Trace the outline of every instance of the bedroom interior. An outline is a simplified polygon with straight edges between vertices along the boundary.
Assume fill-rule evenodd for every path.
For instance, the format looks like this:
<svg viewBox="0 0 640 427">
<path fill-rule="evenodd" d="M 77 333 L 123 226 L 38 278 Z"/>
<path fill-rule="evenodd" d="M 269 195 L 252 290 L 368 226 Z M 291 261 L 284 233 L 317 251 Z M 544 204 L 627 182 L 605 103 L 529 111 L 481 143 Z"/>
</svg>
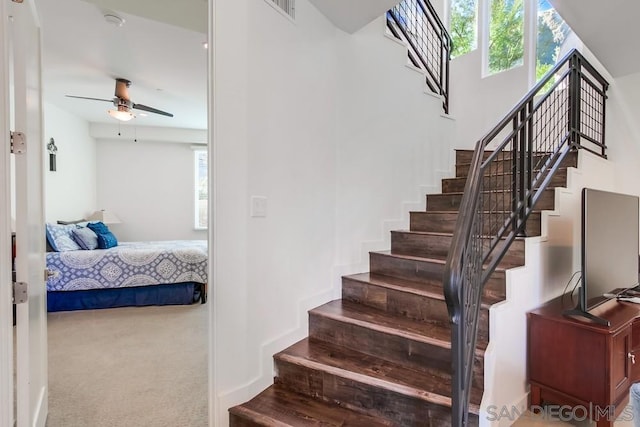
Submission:
<svg viewBox="0 0 640 427">
<path fill-rule="evenodd" d="M 136 354 L 127 339 L 137 337 L 157 353 L 177 354 L 170 345 L 152 344 L 154 337 L 177 337 L 187 318 L 199 323 L 190 327 L 200 333 L 181 344 L 195 353 L 180 367 L 166 365 L 169 355 L 155 369 L 171 369 L 188 378 L 198 366 L 202 392 L 191 398 L 206 426 L 206 376 L 207 333 L 206 319 L 210 304 L 206 304 L 207 231 L 198 220 L 196 183 L 198 168 L 195 153 L 206 150 L 207 130 L 206 85 L 206 52 L 202 44 L 206 37 L 206 2 L 194 1 L 178 13 L 151 11 L 154 16 L 140 17 L 139 3 L 64 0 L 59 2 L 36 1 L 42 24 L 44 135 L 55 142 L 55 152 L 50 151 L 44 171 L 47 240 L 56 250 L 47 251 L 49 319 L 50 383 L 52 424 L 65 418 L 65 408 L 56 408 L 56 390 L 74 386 L 72 376 L 55 375 L 62 370 L 54 357 L 70 345 L 60 336 L 74 330 L 63 323 L 72 321 L 95 327 L 100 317 L 115 317 L 104 324 L 112 325 L 118 320 L 145 324 L 144 313 L 167 328 L 155 335 L 153 327 L 109 337 L 115 340 L 111 357 L 125 357 L 122 348 Z M 132 79 L 129 95 L 119 105 L 74 98 L 67 95 L 79 95 L 101 100 L 113 94 L 115 78 Z M 100 224 L 94 213 L 105 210 L 116 215 L 119 221 L 104 220 L 102 232 L 92 227 Z M 99 350 L 98 333 L 94 348 L 91 339 L 74 341 L 88 354 Z M 107 109 L 130 109 L 131 121 L 119 122 Z M 161 305 L 183 304 L 192 306 L 111 308 L 92 314 L 92 308 Z M 114 368 L 100 359 L 94 370 Z M 154 388 L 170 388 L 166 382 L 154 381 Z M 115 98 L 123 100 L 116 84 Z M 145 376 L 136 377 L 142 388 Z M 152 371 L 145 381 L 154 380 Z M 71 277 L 73 268 L 79 276 Z M 62 425 L 72 425 L 69 418 Z M 88 240 L 78 237 L 90 234 Z"/>
</svg>

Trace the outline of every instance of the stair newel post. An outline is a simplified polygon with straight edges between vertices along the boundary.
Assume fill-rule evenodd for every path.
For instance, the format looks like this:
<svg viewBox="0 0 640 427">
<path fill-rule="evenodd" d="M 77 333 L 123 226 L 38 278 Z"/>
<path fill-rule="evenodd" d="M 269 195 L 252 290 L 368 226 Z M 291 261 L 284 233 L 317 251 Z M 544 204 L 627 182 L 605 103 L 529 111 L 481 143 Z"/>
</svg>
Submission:
<svg viewBox="0 0 640 427">
<path fill-rule="evenodd" d="M 575 52 L 570 59 L 569 64 L 570 69 L 569 80 L 569 130 L 571 137 L 571 145 L 576 149 L 580 147 L 580 133 L 581 89 L 581 74 L 580 76 L 581 63 L 579 55 Z"/>
</svg>

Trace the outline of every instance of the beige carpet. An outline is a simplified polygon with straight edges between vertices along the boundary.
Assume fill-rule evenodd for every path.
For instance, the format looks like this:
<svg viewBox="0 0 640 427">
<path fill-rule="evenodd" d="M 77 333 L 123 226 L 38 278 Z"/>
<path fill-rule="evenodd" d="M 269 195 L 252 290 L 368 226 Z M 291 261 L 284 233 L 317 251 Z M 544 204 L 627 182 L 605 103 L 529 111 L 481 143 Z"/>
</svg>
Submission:
<svg viewBox="0 0 640 427">
<path fill-rule="evenodd" d="M 208 426 L 207 355 L 208 305 L 195 304 L 191 306 L 133 307 L 85 311 L 48 313 L 49 406 L 48 427 L 182 426 L 189 427 Z"/>
</svg>

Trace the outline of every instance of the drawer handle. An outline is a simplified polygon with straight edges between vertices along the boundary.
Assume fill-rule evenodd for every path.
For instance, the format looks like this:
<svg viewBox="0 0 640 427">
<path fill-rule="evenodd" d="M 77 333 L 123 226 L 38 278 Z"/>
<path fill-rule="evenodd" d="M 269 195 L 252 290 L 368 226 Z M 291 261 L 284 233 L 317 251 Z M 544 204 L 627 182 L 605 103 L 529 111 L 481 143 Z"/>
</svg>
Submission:
<svg viewBox="0 0 640 427">
<path fill-rule="evenodd" d="M 631 359 L 631 363 L 634 364 L 635 364 L 635 354 L 633 352 L 629 352 L 627 357 Z"/>
</svg>

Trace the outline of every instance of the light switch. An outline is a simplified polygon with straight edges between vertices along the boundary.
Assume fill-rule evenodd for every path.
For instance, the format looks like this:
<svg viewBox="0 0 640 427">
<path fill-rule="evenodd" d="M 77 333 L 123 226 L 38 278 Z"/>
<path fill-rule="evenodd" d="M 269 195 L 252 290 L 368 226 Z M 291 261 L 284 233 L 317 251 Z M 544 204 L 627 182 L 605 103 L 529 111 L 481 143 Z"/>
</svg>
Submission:
<svg viewBox="0 0 640 427">
<path fill-rule="evenodd" d="M 251 196 L 251 209 L 250 213 L 251 217 L 267 217 L 267 198 L 262 196 Z"/>
</svg>

